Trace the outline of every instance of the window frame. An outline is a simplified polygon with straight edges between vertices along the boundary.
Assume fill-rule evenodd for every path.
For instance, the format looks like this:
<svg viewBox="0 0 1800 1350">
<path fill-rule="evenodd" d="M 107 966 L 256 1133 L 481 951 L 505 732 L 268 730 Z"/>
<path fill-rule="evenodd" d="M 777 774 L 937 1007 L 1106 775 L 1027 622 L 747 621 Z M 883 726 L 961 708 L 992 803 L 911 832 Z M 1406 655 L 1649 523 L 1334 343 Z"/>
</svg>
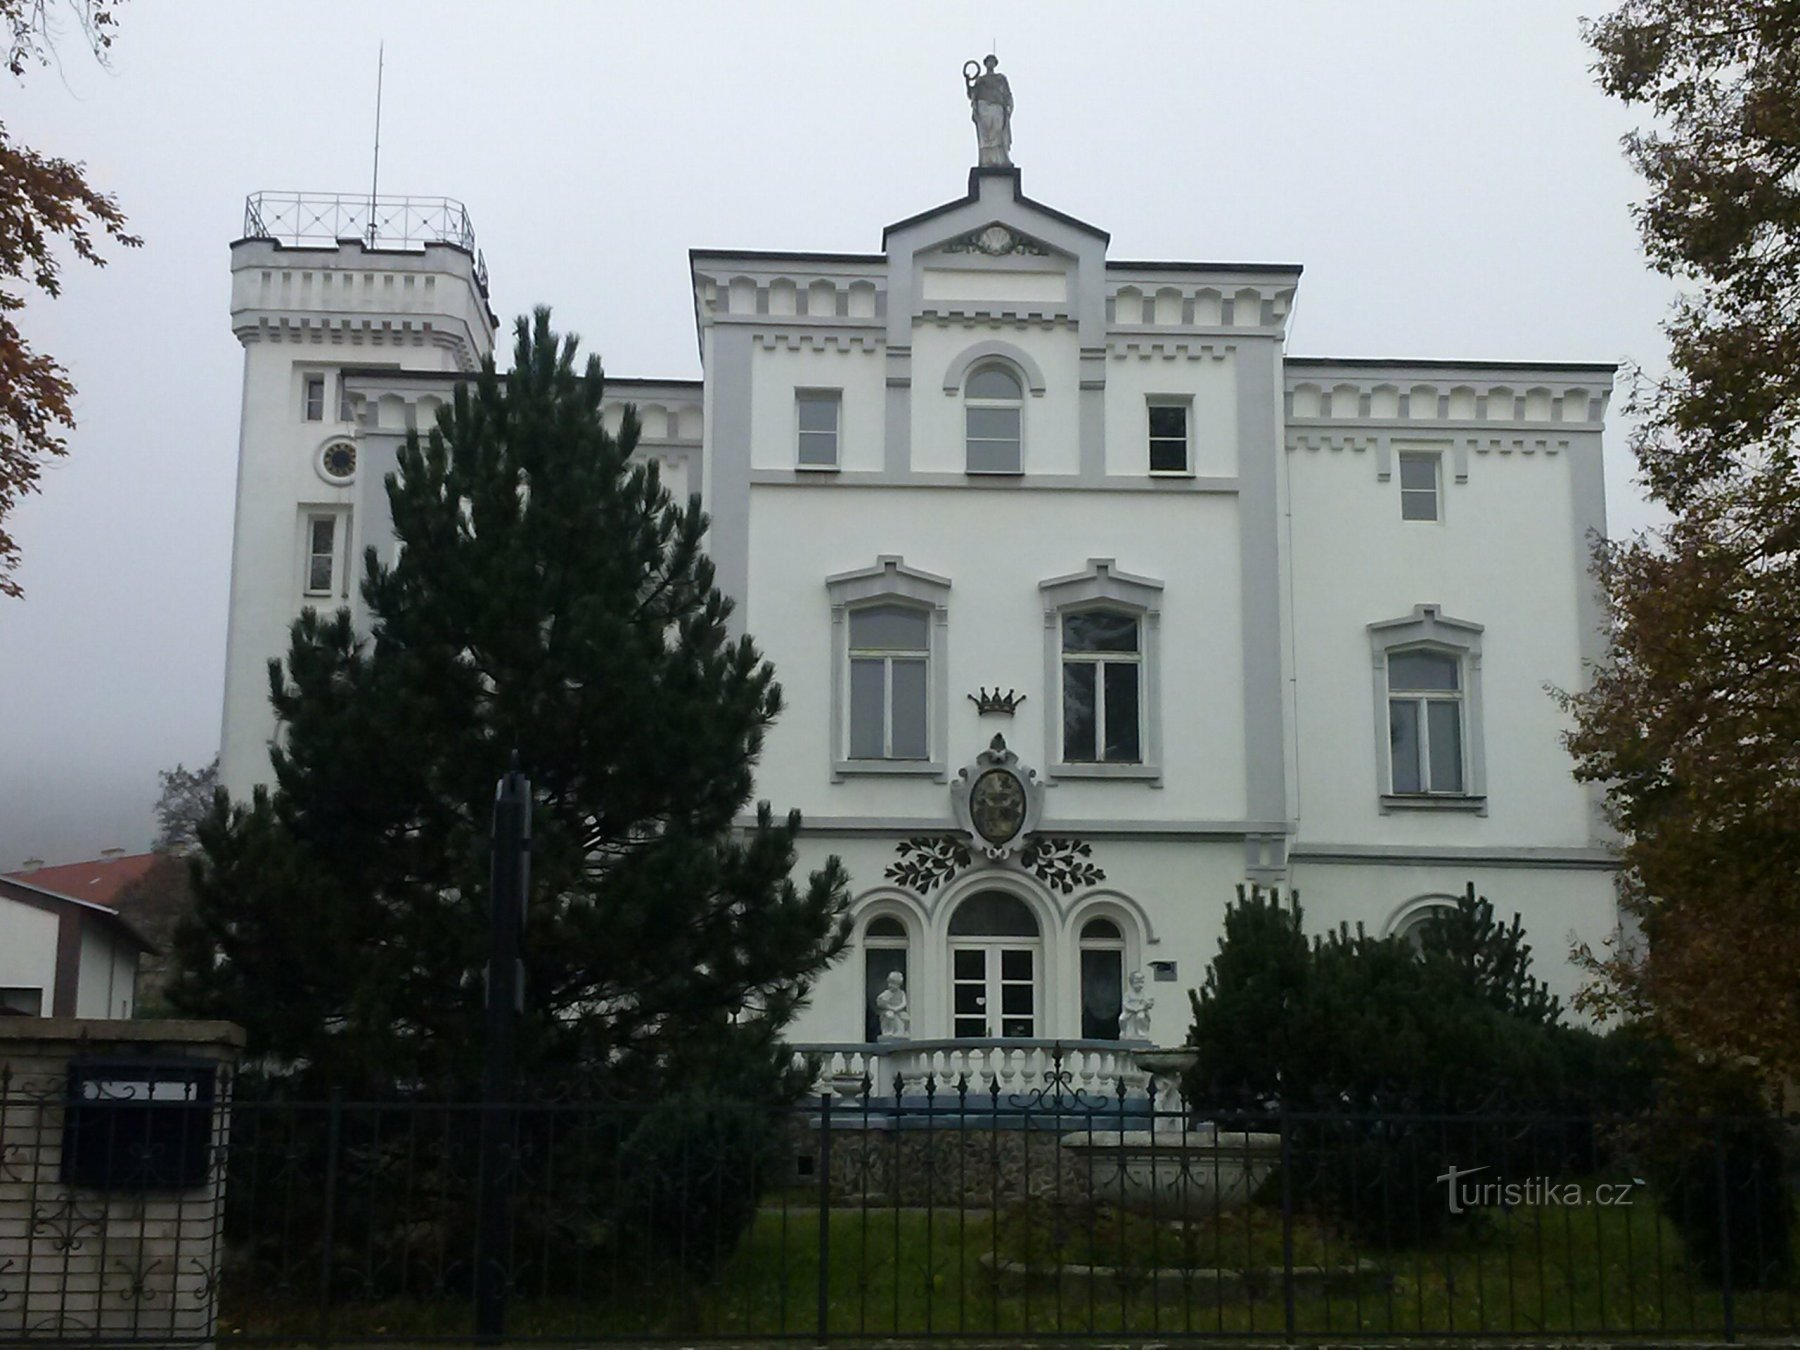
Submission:
<svg viewBox="0 0 1800 1350">
<path fill-rule="evenodd" d="M 324 422 L 327 377 L 324 372 L 302 372 L 302 421 Z"/>
<path fill-rule="evenodd" d="M 849 756 L 854 763 L 917 763 L 929 759 L 932 703 L 930 684 L 931 660 L 930 637 L 931 611 L 928 606 L 892 598 L 877 598 L 846 606 L 847 641 L 851 696 L 846 709 L 846 740 Z M 894 751 L 895 692 L 894 664 L 901 662 L 924 662 L 925 671 L 923 720 L 926 734 L 925 754 L 920 756 L 897 755 Z M 855 751 L 855 668 L 858 663 L 880 661 L 882 670 L 882 754 L 875 756 L 856 756 Z M 854 635 L 857 615 L 875 609 L 896 609 L 919 616 L 923 621 L 926 637 L 918 647 L 858 647 Z"/>
<path fill-rule="evenodd" d="M 298 565 L 301 594 L 307 600 L 328 598 L 349 599 L 348 560 L 350 556 L 350 513 L 347 508 L 313 504 L 301 507 L 298 547 L 299 553 Z M 321 589 L 312 585 L 312 565 L 314 560 L 325 555 L 315 552 L 313 546 L 315 524 L 327 520 L 332 523 L 331 576 L 327 585 Z"/>
<path fill-rule="evenodd" d="M 1160 643 L 1160 618 L 1163 582 L 1121 571 L 1113 558 L 1096 558 L 1081 572 L 1040 582 L 1044 625 L 1045 740 L 1048 778 L 1115 778 L 1162 783 Z M 1102 608 L 1131 613 L 1139 622 L 1139 660 L 1140 760 L 1133 762 L 1109 761 L 1068 761 L 1063 749 L 1063 679 L 1062 620 L 1065 613 Z"/>
<path fill-rule="evenodd" d="M 879 555 L 873 566 L 827 577 L 825 585 L 831 612 L 831 670 L 828 742 L 833 783 L 854 776 L 927 776 L 947 782 L 947 763 L 949 687 L 947 654 L 949 579 L 907 566 L 900 555 Z M 926 758 L 919 760 L 860 760 L 849 757 L 849 693 L 850 677 L 849 612 L 882 603 L 908 605 L 928 611 Z"/>
<path fill-rule="evenodd" d="M 1193 432 L 1193 401 L 1190 395 L 1149 395 L 1146 399 L 1146 462 L 1149 473 L 1156 477 L 1195 477 L 1194 437 Z M 1182 467 L 1175 469 L 1155 467 L 1155 447 L 1159 440 L 1168 441 L 1167 437 L 1158 438 L 1154 433 L 1154 410 L 1161 408 L 1176 409 L 1183 413 Z"/>
<path fill-rule="evenodd" d="M 1418 605 L 1409 617 L 1370 624 L 1376 778 L 1381 814 L 1402 810 L 1452 810 L 1487 814 L 1487 787 L 1481 687 L 1482 625 L 1445 616 L 1437 605 Z M 1388 661 L 1391 655 L 1423 650 L 1447 656 L 1458 662 L 1464 783 L 1460 792 L 1396 792 L 1394 785 L 1391 745 L 1391 702 L 1395 695 L 1389 685 Z M 1415 691 L 1401 691 L 1400 697 L 1428 697 Z"/>
<path fill-rule="evenodd" d="M 1465 796 L 1468 781 L 1466 707 L 1466 680 L 1460 653 L 1427 646 L 1391 648 L 1386 655 L 1388 692 L 1390 773 L 1398 767 L 1393 763 L 1393 726 L 1395 705 L 1405 705 L 1414 709 L 1414 732 L 1418 745 L 1416 769 L 1421 788 L 1403 793 L 1396 785 L 1393 789 L 1395 795 L 1420 796 Z M 1456 788 L 1440 788 L 1435 785 L 1432 721 L 1430 710 L 1434 705 L 1454 708 L 1457 734 Z M 1455 684 L 1448 690 L 1395 685 L 1392 667 L 1395 659 L 1406 655 L 1423 655 L 1440 657 L 1447 661 L 1455 674 Z"/>
<path fill-rule="evenodd" d="M 353 403 L 347 375 L 339 371 L 337 378 L 337 420 L 342 423 L 354 424 L 355 420 Z"/>
<path fill-rule="evenodd" d="M 843 392 L 841 388 L 806 386 L 797 386 L 794 393 L 795 439 L 795 469 L 804 473 L 836 472 L 841 470 L 843 459 Z M 802 457 L 807 438 L 820 436 L 825 433 L 807 430 L 801 425 L 800 408 L 806 402 L 830 403 L 834 410 L 834 424 L 831 433 L 832 457 L 829 463 L 808 462 Z"/>
<path fill-rule="evenodd" d="M 1115 953 L 1118 957 L 1119 971 L 1118 982 L 1121 1005 L 1133 969 L 1130 926 L 1117 915 L 1103 910 L 1088 910 L 1071 924 L 1076 940 L 1076 965 L 1075 970 L 1077 1031 L 1081 1040 L 1119 1041 L 1120 1037 L 1116 1020 L 1111 1035 L 1087 1036 L 1085 1024 L 1087 1005 L 1087 953 L 1092 952 Z M 1114 928 L 1117 937 L 1089 937 L 1086 929 L 1096 922 L 1107 922 Z"/>
<path fill-rule="evenodd" d="M 914 927 L 903 913 L 889 904 L 867 912 L 862 918 L 858 934 L 858 946 L 862 953 L 862 966 L 864 990 L 863 1007 L 864 1020 L 862 1031 L 864 1044 L 877 1044 L 879 1039 L 878 1022 L 875 1022 L 877 1036 L 870 1037 L 871 1022 L 875 1019 L 874 999 L 881 990 L 872 988 L 869 978 L 869 957 L 872 951 L 899 951 L 902 955 L 901 964 L 913 1034 L 917 1033 L 917 992 L 914 985 L 915 965 L 911 958 L 914 947 Z M 891 919 L 903 930 L 898 937 L 888 934 L 872 934 L 871 930 L 876 924 Z"/>
<path fill-rule="evenodd" d="M 964 470 L 968 475 L 990 477 L 1018 477 L 1025 473 L 1026 418 L 1025 408 L 1029 392 L 1029 383 L 1024 373 L 1012 362 L 1001 356 L 990 355 L 972 363 L 965 374 L 962 387 Z M 971 462 L 971 442 L 978 439 L 984 442 L 998 443 L 994 437 L 975 438 L 969 434 L 969 414 L 976 410 L 1006 410 L 1015 413 L 1017 418 L 1016 461 L 1012 468 L 974 468 Z M 1017 398 L 1001 399 L 975 397 L 968 392 L 972 382 L 987 371 L 999 371 L 1014 383 L 1018 391 Z"/>
<path fill-rule="evenodd" d="M 1068 764 L 1142 764 L 1145 736 L 1144 680 L 1143 667 L 1144 627 L 1141 612 L 1104 602 L 1066 607 L 1059 611 L 1058 639 L 1059 653 L 1057 693 L 1063 700 L 1063 714 L 1060 719 L 1063 742 L 1060 747 L 1062 759 Z M 1128 667 L 1136 674 L 1137 736 L 1138 758 L 1131 760 L 1106 759 L 1107 735 L 1107 669 L 1113 666 Z M 1094 667 L 1094 731 L 1095 759 L 1069 760 L 1067 748 L 1066 682 L 1071 664 Z M 1128 619 L 1136 629 L 1136 645 L 1132 650 L 1069 649 L 1067 645 L 1067 619 L 1086 613 L 1105 613 Z"/>
<path fill-rule="evenodd" d="M 1401 450 L 1395 452 L 1395 478 L 1399 486 L 1402 522 L 1409 524 L 1441 524 L 1444 520 L 1444 482 L 1442 454 L 1434 450 Z M 1407 487 L 1405 475 L 1407 463 L 1423 463 L 1429 465 L 1432 475 L 1432 483 L 1429 493 L 1433 513 L 1428 516 L 1408 516 L 1407 512 L 1407 500 L 1425 495 L 1425 489 Z"/>
</svg>

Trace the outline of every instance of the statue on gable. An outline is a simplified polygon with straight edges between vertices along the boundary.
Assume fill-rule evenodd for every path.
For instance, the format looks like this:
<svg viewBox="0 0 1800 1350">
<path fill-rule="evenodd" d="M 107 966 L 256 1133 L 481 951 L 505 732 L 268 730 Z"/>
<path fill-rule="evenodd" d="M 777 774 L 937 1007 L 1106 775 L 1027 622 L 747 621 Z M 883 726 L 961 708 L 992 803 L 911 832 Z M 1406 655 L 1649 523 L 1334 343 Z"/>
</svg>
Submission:
<svg viewBox="0 0 1800 1350">
<path fill-rule="evenodd" d="M 977 130 L 979 167 L 1010 167 L 1012 97 L 1007 79 L 997 71 L 997 56 L 990 55 L 981 63 L 967 61 L 963 68 L 966 90 L 972 106 L 972 119 Z"/>
</svg>

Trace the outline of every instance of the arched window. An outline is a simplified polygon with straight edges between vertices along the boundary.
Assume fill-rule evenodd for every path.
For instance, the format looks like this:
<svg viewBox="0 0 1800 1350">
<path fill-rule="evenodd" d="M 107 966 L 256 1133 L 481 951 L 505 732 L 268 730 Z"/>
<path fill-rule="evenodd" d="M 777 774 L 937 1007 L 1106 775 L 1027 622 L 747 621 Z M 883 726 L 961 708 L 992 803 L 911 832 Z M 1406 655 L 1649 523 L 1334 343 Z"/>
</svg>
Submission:
<svg viewBox="0 0 1800 1350">
<path fill-rule="evenodd" d="M 960 1039 L 1027 1038 L 1038 1035 L 1039 976 L 1041 941 L 1039 926 L 1029 907 L 1016 897 L 1002 892 L 987 890 L 962 902 L 952 916 L 949 927 L 952 983 L 952 1034 Z"/>
<path fill-rule="evenodd" d="M 971 473 L 993 473 L 1016 474 L 1022 472 L 1022 442 L 1023 388 L 1017 376 L 1007 367 L 991 363 L 976 367 L 969 376 L 964 391 L 967 471 Z"/>
<path fill-rule="evenodd" d="M 1080 934 L 1081 1010 L 1081 1038 L 1097 1040 L 1118 1040 L 1120 1035 L 1119 1024 L 1122 1009 L 1125 951 L 1124 936 L 1118 924 L 1110 918 L 1096 917 L 1083 924 Z"/>
<path fill-rule="evenodd" d="M 890 915 L 873 918 L 865 928 L 863 937 L 865 976 L 865 1042 L 874 1043 L 880 1035 L 880 1023 L 875 1000 L 885 988 L 891 975 L 898 974 L 906 985 L 910 983 L 908 964 L 908 940 L 905 927 L 899 919 Z"/>
<path fill-rule="evenodd" d="M 1393 936 L 1403 939 L 1416 951 L 1422 951 L 1425 931 L 1433 920 L 1453 910 L 1453 905 L 1445 901 L 1424 904 L 1413 910 L 1394 927 Z"/>
</svg>

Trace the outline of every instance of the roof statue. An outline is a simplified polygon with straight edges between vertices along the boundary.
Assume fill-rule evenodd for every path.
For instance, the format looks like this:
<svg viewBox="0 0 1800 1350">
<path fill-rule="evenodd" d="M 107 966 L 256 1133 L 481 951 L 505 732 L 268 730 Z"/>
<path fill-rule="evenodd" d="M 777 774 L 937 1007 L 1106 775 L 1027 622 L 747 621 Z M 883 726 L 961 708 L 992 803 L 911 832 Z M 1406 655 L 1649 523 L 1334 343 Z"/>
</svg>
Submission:
<svg viewBox="0 0 1800 1350">
<path fill-rule="evenodd" d="M 1012 97 L 1007 79 L 997 71 L 997 56 L 989 55 L 982 64 L 972 60 L 964 64 L 963 75 L 977 133 L 980 167 L 1001 166 L 1010 167 Z"/>
</svg>

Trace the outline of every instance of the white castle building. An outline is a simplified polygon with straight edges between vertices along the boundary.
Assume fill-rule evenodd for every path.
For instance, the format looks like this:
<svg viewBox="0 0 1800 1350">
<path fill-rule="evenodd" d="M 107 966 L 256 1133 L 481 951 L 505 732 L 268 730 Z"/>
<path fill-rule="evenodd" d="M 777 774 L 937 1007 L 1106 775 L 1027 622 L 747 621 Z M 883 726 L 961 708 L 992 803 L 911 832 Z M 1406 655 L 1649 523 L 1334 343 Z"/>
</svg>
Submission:
<svg viewBox="0 0 1800 1350">
<path fill-rule="evenodd" d="M 1144 1025 L 1128 976 L 1144 971 L 1152 1039 L 1175 1044 L 1239 883 L 1294 887 L 1315 930 L 1343 922 L 1400 932 L 1470 884 L 1525 922 L 1544 975 L 1566 996 L 1577 986 L 1570 940 L 1602 941 L 1616 924 L 1611 865 L 1595 792 L 1573 781 L 1549 687 L 1579 688 L 1602 640 L 1599 602 L 1587 572 L 1591 535 L 1604 530 L 1601 441 L 1611 365 L 1296 357 L 1285 346 L 1300 266 L 1111 258 L 1106 231 L 1030 199 L 992 136 L 965 195 L 885 227 L 873 253 L 693 251 L 690 262 L 703 380 L 608 380 L 608 418 L 633 402 L 671 490 L 702 495 L 720 581 L 788 696 L 757 773 L 757 796 L 805 812 L 802 869 L 836 852 L 853 878 L 854 942 L 794 1031 L 797 1040 L 851 1045 L 899 1032 L 877 1055 L 893 1064 L 1008 1041 L 1109 1042 Z M 380 201 L 372 248 L 365 200 L 258 195 L 232 254 L 232 322 L 246 353 L 223 740 L 223 781 L 237 795 L 270 776 L 266 663 L 303 605 L 359 607 L 357 559 L 393 549 L 382 483 L 399 445 L 491 351 L 496 325 L 466 214 L 454 202 Z M 875 1003 L 896 973 L 905 998 Z"/>
</svg>

